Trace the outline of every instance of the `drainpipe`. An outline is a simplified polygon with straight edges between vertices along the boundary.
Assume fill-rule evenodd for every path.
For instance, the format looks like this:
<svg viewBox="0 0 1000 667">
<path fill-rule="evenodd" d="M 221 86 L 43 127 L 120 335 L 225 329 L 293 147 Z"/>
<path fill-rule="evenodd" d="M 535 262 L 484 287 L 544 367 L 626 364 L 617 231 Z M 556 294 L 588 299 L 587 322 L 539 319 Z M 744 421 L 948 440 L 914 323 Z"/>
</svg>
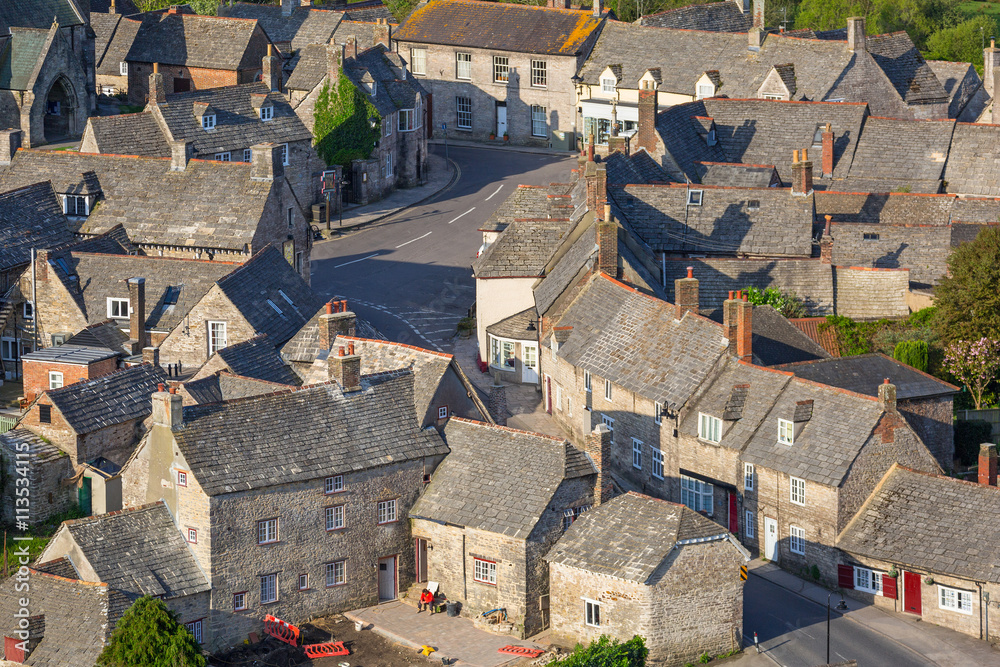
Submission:
<svg viewBox="0 0 1000 667">
<path fill-rule="evenodd" d="M 467 588 L 466 563 L 467 559 L 466 554 L 466 536 L 463 530 L 462 539 L 462 563 L 463 585 L 463 602 L 468 601 Z"/>
<path fill-rule="evenodd" d="M 32 347 L 32 351 L 35 351 L 37 346 L 38 322 L 38 314 L 36 308 L 36 249 L 32 248 L 31 253 L 32 283 L 32 306 L 33 324 Z M 17 356 L 20 360 L 20 355 Z"/>
<path fill-rule="evenodd" d="M 979 617 L 980 629 L 979 634 L 981 639 L 983 639 L 983 597 L 981 584 L 978 581 L 976 584 L 979 592 L 979 596 L 980 612 Z M 987 634 L 988 632 L 988 624 L 987 626 Z M 988 633 L 987 635 L 987 642 L 988 640 Z"/>
</svg>

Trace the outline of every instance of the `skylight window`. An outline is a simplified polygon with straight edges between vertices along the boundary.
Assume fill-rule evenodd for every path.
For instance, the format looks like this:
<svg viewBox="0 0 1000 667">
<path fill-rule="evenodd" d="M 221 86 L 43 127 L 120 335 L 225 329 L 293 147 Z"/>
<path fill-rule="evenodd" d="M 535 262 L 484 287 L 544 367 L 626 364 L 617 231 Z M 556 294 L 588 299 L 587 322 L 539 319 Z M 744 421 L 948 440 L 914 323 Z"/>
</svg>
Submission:
<svg viewBox="0 0 1000 667">
<path fill-rule="evenodd" d="M 283 291 L 279 289 L 278 292 L 279 294 L 289 305 L 294 307 L 294 303 L 293 302 Z"/>
<path fill-rule="evenodd" d="M 279 315 L 283 315 L 282 311 L 274 302 L 267 298 L 267 302 L 270 307 L 276 311 Z"/>
</svg>

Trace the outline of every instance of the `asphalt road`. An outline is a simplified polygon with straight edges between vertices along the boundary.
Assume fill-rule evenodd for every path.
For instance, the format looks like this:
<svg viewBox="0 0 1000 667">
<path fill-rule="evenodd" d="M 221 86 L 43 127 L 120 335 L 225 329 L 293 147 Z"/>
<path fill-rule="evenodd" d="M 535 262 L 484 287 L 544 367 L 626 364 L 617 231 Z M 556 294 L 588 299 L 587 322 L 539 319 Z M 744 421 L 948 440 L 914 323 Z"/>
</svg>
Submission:
<svg viewBox="0 0 1000 667">
<path fill-rule="evenodd" d="M 458 321 L 465 316 L 476 298 L 471 266 L 483 237 L 477 230 L 520 184 L 537 185 L 567 181 L 574 159 L 499 149 L 449 147 L 449 156 L 462 170 L 459 179 L 433 199 L 352 234 L 314 246 L 312 254 L 312 287 L 324 297 L 344 297 L 358 316 L 368 320 L 390 340 L 440 350 L 450 350 Z M 432 146 L 432 150 L 443 156 L 443 146 Z"/>
<path fill-rule="evenodd" d="M 773 661 L 784 667 L 809 667 L 826 664 L 826 608 L 786 590 L 751 573 L 744 589 L 744 641 L 752 644 L 753 632 L 757 633 L 761 648 Z M 855 622 L 841 617 L 834 611 L 830 626 L 831 662 L 835 663 L 856 658 L 859 667 L 930 667 L 934 664 L 881 634 L 870 630 Z M 835 593 L 830 603 L 835 606 L 839 599 Z M 755 649 L 747 648 L 751 654 Z"/>
</svg>

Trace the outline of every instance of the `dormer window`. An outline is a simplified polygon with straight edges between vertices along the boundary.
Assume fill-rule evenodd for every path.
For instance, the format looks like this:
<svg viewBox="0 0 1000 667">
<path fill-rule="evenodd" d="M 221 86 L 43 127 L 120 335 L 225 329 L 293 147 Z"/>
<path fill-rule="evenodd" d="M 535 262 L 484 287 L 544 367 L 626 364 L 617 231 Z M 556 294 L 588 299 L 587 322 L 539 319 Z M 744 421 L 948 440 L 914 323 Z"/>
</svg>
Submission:
<svg viewBox="0 0 1000 667">
<path fill-rule="evenodd" d="M 89 216 L 90 210 L 90 197 L 83 195 L 66 194 L 62 195 L 63 205 L 63 213 L 68 216 L 84 217 Z"/>
<path fill-rule="evenodd" d="M 259 116 L 260 120 L 265 122 L 273 119 L 274 115 L 274 109 L 273 105 L 262 106 L 259 110 Z"/>
<path fill-rule="evenodd" d="M 129 299 L 117 298 L 108 297 L 107 300 L 107 316 L 110 318 L 121 319 L 125 319 L 129 318 Z"/>
<path fill-rule="evenodd" d="M 794 423 L 791 421 L 778 418 L 778 442 L 783 444 L 790 445 L 794 444 Z"/>
<path fill-rule="evenodd" d="M 615 79 L 611 78 L 601 78 L 601 89 L 603 93 L 611 94 L 615 93 L 616 89 L 616 83 Z"/>
<path fill-rule="evenodd" d="M 703 440 L 714 443 L 720 442 L 721 438 L 721 429 L 722 423 L 720 419 L 704 413 L 699 413 L 699 430 L 698 437 Z"/>
<path fill-rule="evenodd" d="M 713 97 L 715 93 L 715 87 L 710 83 L 699 83 L 697 87 L 697 91 L 696 98 L 699 100 L 707 98 Z"/>
<path fill-rule="evenodd" d="M 208 130 L 214 129 L 216 125 L 217 118 L 215 114 L 206 114 L 201 117 L 201 125 L 203 129 Z"/>
<path fill-rule="evenodd" d="M 371 97 L 375 97 L 377 93 L 377 83 L 376 81 L 372 81 L 370 85 L 370 95 Z"/>
<path fill-rule="evenodd" d="M 122 60 L 119 65 L 120 76 L 128 76 L 128 63 Z"/>
</svg>

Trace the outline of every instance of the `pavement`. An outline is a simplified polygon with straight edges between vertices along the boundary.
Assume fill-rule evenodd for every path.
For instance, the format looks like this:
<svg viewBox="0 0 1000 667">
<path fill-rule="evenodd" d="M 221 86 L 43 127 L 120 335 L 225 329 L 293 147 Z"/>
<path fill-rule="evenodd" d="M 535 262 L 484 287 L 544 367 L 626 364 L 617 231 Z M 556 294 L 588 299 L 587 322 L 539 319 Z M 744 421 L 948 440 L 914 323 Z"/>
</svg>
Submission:
<svg viewBox="0 0 1000 667">
<path fill-rule="evenodd" d="M 446 144 L 449 148 L 453 147 L 462 148 L 487 148 L 504 151 L 556 156 L 557 157 L 564 157 L 577 154 L 573 151 L 569 151 L 546 148 L 513 145 L 508 142 L 500 140 L 480 142 L 457 140 L 449 138 L 446 142 L 442 139 L 436 138 L 428 141 L 428 144 L 442 147 Z"/>
<path fill-rule="evenodd" d="M 453 664 L 474 667 L 496 667 L 519 659 L 520 657 L 497 652 L 499 648 L 509 645 L 536 647 L 532 643 L 523 641 L 507 636 L 495 635 L 475 628 L 471 619 L 459 617 L 449 617 L 444 613 L 432 615 L 426 611 L 417 614 L 416 607 L 398 600 L 371 607 L 345 612 L 345 616 L 355 622 L 361 622 L 372 631 L 397 643 L 417 649 L 425 645 L 433 647 L 435 652 L 430 659 L 450 658 Z"/>
</svg>

